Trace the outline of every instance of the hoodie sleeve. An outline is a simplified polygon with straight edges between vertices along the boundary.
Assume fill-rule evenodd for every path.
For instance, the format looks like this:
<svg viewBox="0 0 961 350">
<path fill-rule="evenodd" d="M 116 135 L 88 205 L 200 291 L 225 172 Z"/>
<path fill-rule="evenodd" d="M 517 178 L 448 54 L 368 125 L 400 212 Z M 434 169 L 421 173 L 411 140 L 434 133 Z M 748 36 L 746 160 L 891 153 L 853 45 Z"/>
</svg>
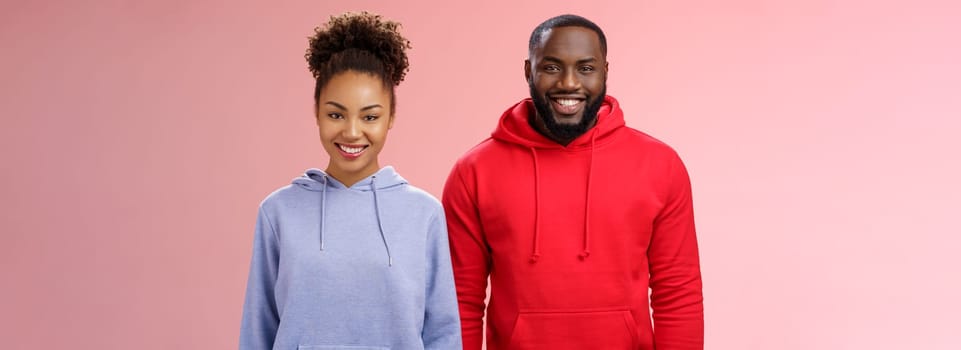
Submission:
<svg viewBox="0 0 961 350">
<path fill-rule="evenodd" d="M 422 338 L 425 350 L 438 349 L 458 349 L 462 348 L 458 307 L 450 257 L 446 225 L 442 208 L 438 208 L 430 223 L 427 240 L 427 267 L 426 306 Z"/>
<path fill-rule="evenodd" d="M 274 285 L 277 278 L 279 255 L 279 250 L 277 237 L 262 207 L 260 208 L 256 224 L 251 262 L 242 317 L 240 336 L 239 349 L 272 349 L 279 322 L 279 318 L 274 295 Z"/>
<path fill-rule="evenodd" d="M 694 222 L 691 185 L 687 171 L 679 158 L 673 153 L 668 190 L 665 205 L 654 221 L 653 231 L 648 254 L 651 276 L 651 304 L 653 311 L 655 346 L 658 350 L 692 349 L 703 349 L 703 308 L 702 287 Z"/>
<path fill-rule="evenodd" d="M 445 185 L 443 196 L 443 203 L 446 214 L 452 262 L 460 313 L 464 350 L 481 350 L 483 338 L 483 320 L 490 262 L 491 257 L 483 234 L 474 194 L 475 189 L 464 179 L 463 166 L 459 161 L 451 173 Z"/>
</svg>

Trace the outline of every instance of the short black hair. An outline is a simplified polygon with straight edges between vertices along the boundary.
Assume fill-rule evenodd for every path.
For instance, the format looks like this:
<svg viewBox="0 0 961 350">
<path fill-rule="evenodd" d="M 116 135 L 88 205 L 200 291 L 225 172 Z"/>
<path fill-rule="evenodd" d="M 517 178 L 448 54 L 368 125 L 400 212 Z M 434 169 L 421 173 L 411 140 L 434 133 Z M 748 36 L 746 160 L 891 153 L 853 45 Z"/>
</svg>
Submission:
<svg viewBox="0 0 961 350">
<path fill-rule="evenodd" d="M 569 14 L 564 14 L 549 19 L 543 22 L 532 31 L 529 41 L 529 55 L 532 55 L 536 46 L 545 32 L 558 27 L 581 27 L 589 29 L 593 31 L 598 35 L 601 47 L 602 54 L 606 57 L 607 51 L 607 47 L 606 36 L 598 25 L 586 18 L 577 15 Z"/>
</svg>

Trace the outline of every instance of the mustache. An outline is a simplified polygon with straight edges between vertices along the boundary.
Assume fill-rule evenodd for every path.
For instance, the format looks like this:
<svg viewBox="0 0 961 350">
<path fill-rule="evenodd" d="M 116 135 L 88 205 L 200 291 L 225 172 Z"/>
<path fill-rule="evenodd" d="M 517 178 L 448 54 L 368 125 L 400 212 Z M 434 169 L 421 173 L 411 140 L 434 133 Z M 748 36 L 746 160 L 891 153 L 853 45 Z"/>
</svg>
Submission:
<svg viewBox="0 0 961 350">
<path fill-rule="evenodd" d="M 539 94 L 534 87 L 532 82 L 529 82 L 529 86 L 531 97 L 538 115 L 529 117 L 528 122 L 536 131 L 535 118 L 540 118 L 551 135 L 561 139 L 572 140 L 587 132 L 597 118 L 597 114 L 601 106 L 606 95 L 606 83 L 598 96 L 588 96 L 587 103 L 581 119 L 577 124 L 563 124 L 557 123 L 549 102 L 548 96 Z"/>
</svg>

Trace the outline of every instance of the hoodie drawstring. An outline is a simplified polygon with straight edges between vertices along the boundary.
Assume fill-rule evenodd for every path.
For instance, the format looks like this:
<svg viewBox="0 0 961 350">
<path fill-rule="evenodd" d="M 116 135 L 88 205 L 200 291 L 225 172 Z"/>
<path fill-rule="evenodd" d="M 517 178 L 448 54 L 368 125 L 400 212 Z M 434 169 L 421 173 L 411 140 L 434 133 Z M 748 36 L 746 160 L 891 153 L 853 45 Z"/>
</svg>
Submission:
<svg viewBox="0 0 961 350">
<path fill-rule="evenodd" d="M 378 227 L 387 253 L 388 259 L 388 266 L 392 266 L 392 259 L 388 242 L 386 238 L 385 232 L 383 228 L 379 206 L 379 202 L 375 182 L 377 176 L 371 176 L 371 189 L 373 193 L 374 201 L 375 213 L 377 220 Z"/>
<path fill-rule="evenodd" d="M 579 254 L 579 258 L 582 260 L 590 256 L 589 240 L 590 238 L 590 215 L 591 193 L 591 179 L 593 171 L 594 154 L 596 130 L 593 130 L 591 137 L 591 142 L 589 164 L 585 200 L 585 211 L 584 218 L 585 216 L 584 237 L 584 247 L 582 253 Z"/>
<path fill-rule="evenodd" d="M 326 174 L 323 176 L 323 180 L 322 199 L 321 208 L 320 231 L 320 250 L 323 251 L 324 249 L 324 235 L 325 225 L 326 197 L 328 182 L 328 177 Z"/>
<path fill-rule="evenodd" d="M 539 222 L 540 222 L 539 209 L 539 179 L 537 155 L 534 147 L 530 147 L 531 155 L 532 153 L 534 172 L 534 190 L 535 194 L 534 198 L 535 202 L 535 219 L 534 226 L 533 249 L 530 259 L 530 263 L 536 263 L 540 256 L 539 249 L 539 231 L 540 227 Z"/>
<path fill-rule="evenodd" d="M 591 142 L 585 200 L 583 248 L 582 252 L 577 255 L 582 260 L 590 256 L 590 213 L 591 193 L 596 130 L 591 133 Z M 539 181 L 539 173 L 536 149 L 530 146 L 533 161 L 534 173 L 534 187 L 535 215 L 533 245 L 533 250 L 530 259 L 531 264 L 537 262 L 540 256 L 539 247 L 540 221 L 540 212 L 539 204 L 540 200 Z"/>
</svg>

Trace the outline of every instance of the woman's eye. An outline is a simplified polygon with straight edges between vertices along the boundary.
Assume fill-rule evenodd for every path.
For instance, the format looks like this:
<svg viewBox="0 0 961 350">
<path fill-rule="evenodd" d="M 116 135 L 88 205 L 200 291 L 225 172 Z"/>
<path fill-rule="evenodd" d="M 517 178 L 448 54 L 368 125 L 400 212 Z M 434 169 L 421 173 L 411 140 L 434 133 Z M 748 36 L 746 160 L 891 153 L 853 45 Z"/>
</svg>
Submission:
<svg viewBox="0 0 961 350">
<path fill-rule="evenodd" d="M 341 114 L 337 113 L 329 113 L 328 116 L 329 118 L 334 119 L 343 119 L 343 117 Z"/>
<path fill-rule="evenodd" d="M 380 116 L 372 115 L 368 115 L 364 117 L 365 122 L 366 121 L 374 121 L 378 119 L 379 117 Z"/>
</svg>

